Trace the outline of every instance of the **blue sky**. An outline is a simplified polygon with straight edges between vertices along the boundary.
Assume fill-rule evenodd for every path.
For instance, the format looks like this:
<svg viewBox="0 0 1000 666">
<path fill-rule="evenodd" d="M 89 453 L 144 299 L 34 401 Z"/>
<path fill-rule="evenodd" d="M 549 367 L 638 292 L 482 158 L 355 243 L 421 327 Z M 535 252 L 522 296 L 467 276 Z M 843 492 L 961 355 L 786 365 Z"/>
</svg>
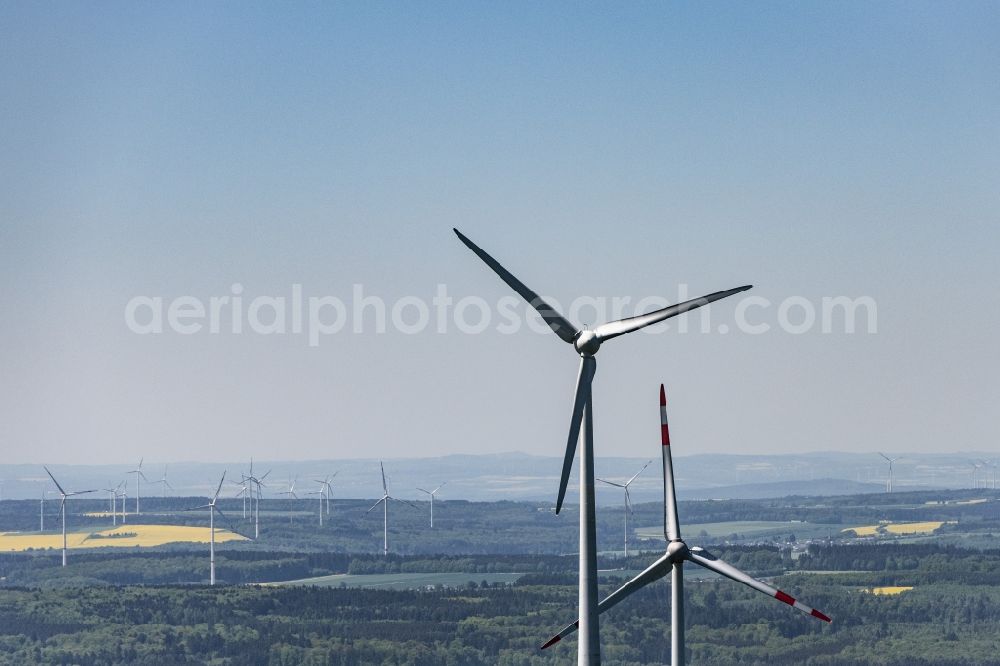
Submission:
<svg viewBox="0 0 1000 666">
<path fill-rule="evenodd" d="M 210 297 L 242 283 L 248 295 L 284 294 L 297 282 L 309 293 L 350 296 L 353 283 L 390 301 L 409 294 L 429 298 L 441 282 L 454 294 L 496 299 L 509 293 L 450 233 L 457 225 L 536 290 L 568 303 L 575 296 L 675 296 L 680 282 L 696 294 L 750 282 L 767 299 L 871 296 L 878 304 L 878 334 L 658 335 L 624 339 L 602 351 L 595 395 L 599 453 L 641 455 L 656 445 L 654 393 L 666 381 L 678 440 L 692 452 L 995 448 L 999 364 L 995 344 L 1000 152 L 1000 11 L 995 3 L 830 3 L 595 4 L 457 3 L 311 4 L 9 3 L 0 8 L 0 295 L 0 417 L 4 450 L 12 461 L 117 461 L 134 448 L 158 460 L 431 454 L 517 450 L 561 454 L 577 360 L 550 335 L 339 334 L 312 349 L 298 336 L 136 336 L 122 323 L 125 304 L 135 295 Z M 719 303 L 712 313 L 725 320 L 735 305 Z"/>
</svg>

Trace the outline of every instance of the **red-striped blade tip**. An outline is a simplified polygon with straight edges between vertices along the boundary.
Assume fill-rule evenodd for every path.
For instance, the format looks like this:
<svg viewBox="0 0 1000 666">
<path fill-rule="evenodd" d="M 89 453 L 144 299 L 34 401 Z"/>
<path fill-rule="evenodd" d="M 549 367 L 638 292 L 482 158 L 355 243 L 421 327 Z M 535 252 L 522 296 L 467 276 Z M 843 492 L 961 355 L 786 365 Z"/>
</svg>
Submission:
<svg viewBox="0 0 1000 666">
<path fill-rule="evenodd" d="M 542 645 L 540 649 L 544 650 L 561 640 L 561 638 L 558 634 L 550 639 L 544 644 Z"/>
<path fill-rule="evenodd" d="M 819 610 L 814 609 L 810 612 L 812 616 L 824 621 L 828 623 L 832 623 L 831 618 L 827 616 Z"/>
<path fill-rule="evenodd" d="M 666 409 L 666 399 L 664 385 L 661 383 L 660 392 L 660 404 L 661 426 L 661 441 L 663 446 L 670 446 L 670 441 L 668 423 Z"/>
<path fill-rule="evenodd" d="M 778 590 L 775 596 L 776 599 L 794 607 L 795 599 L 782 591 Z"/>
</svg>

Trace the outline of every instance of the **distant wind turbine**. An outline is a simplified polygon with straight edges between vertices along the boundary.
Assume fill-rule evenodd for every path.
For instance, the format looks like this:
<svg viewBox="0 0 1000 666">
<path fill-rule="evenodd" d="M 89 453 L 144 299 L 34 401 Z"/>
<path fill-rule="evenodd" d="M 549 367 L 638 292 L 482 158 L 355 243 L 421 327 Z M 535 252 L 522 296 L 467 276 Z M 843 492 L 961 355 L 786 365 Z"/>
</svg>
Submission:
<svg viewBox="0 0 1000 666">
<path fill-rule="evenodd" d="M 62 529 L 62 565 L 64 568 L 67 564 L 67 544 L 65 504 L 68 497 L 96 492 L 95 490 L 90 490 L 70 492 L 66 492 L 62 487 L 55 479 L 51 472 L 48 468 L 43 466 L 45 470 L 56 486 L 61 497 L 60 506 Z"/>
<path fill-rule="evenodd" d="M 216 581 L 215 566 L 215 537 L 214 516 L 217 511 L 221 517 L 226 518 L 222 511 L 216 505 L 225 477 L 225 471 L 221 477 L 216 491 L 211 500 L 208 504 L 195 507 L 192 510 L 208 508 L 210 515 L 210 585 L 214 586 Z"/>
<path fill-rule="evenodd" d="M 337 471 L 321 480 L 313 480 L 317 483 L 320 483 L 325 495 L 325 502 L 326 514 L 330 516 L 330 504 L 332 493 L 332 481 L 340 471 Z"/>
<path fill-rule="evenodd" d="M 629 517 L 633 510 L 630 498 L 629 489 L 630 484 L 653 462 L 650 460 L 635 474 L 624 483 L 618 483 L 599 478 L 596 480 L 609 485 L 624 489 L 625 501 L 625 513 L 624 524 L 625 528 L 624 539 L 624 557 L 628 558 L 629 524 Z"/>
<path fill-rule="evenodd" d="M 683 666 L 685 658 L 684 643 L 683 563 L 688 562 L 701 566 L 725 577 L 748 586 L 816 618 L 828 622 L 832 621 L 826 615 L 797 601 L 789 595 L 753 578 L 730 564 L 726 563 L 699 547 L 688 547 L 681 537 L 678 516 L 667 419 L 665 390 L 660 384 L 661 436 L 664 483 L 664 531 L 667 542 L 666 553 L 641 573 L 600 602 L 598 613 L 602 613 L 616 605 L 634 592 L 671 573 L 671 666 Z M 578 621 L 565 627 L 542 646 L 544 650 L 578 629 Z"/>
<path fill-rule="evenodd" d="M 297 482 L 297 478 L 293 480 L 290 476 L 289 490 L 277 493 L 280 495 L 287 495 L 291 499 L 299 500 L 299 498 L 295 491 L 295 486 Z M 294 504 L 292 508 L 289 512 L 289 521 L 291 525 L 293 521 L 294 509 Z"/>
<path fill-rule="evenodd" d="M 578 443 L 582 442 L 579 473 L 580 503 L 578 602 L 581 626 L 581 638 L 578 648 L 578 666 L 595 666 L 600 663 L 600 649 L 598 619 L 596 521 L 594 495 L 594 467 L 592 385 L 596 370 L 596 355 L 603 343 L 751 288 L 751 284 L 717 292 L 641 315 L 602 324 L 593 329 L 580 330 L 483 250 L 454 228 L 459 239 L 509 286 L 531 305 L 559 338 L 572 345 L 581 360 L 560 483 L 555 509 L 558 515 L 562 507 Z"/>
<path fill-rule="evenodd" d="M 381 460 L 380 465 L 383 489 L 383 495 L 366 513 L 366 515 L 376 508 L 382 503 L 384 511 L 384 543 L 383 554 L 387 556 L 388 552 L 388 500 L 396 501 L 410 506 L 416 508 L 412 503 L 392 497 L 389 493 L 383 465 Z"/>
<path fill-rule="evenodd" d="M 165 464 L 163 473 L 162 478 L 154 482 L 162 485 L 162 497 L 165 498 L 167 489 L 173 490 L 174 489 L 167 480 L 167 467 Z"/>
<path fill-rule="evenodd" d="M 142 470 L 143 459 L 141 458 L 136 469 L 127 472 L 136 474 L 136 516 L 140 516 L 140 478 L 148 481 Z"/>
<path fill-rule="evenodd" d="M 888 462 L 888 474 L 886 486 L 886 493 L 893 493 L 893 464 L 902 458 L 902 456 L 898 456 L 894 458 L 891 458 L 880 452 L 878 454 Z"/>
<path fill-rule="evenodd" d="M 253 513 L 254 525 L 254 539 L 258 540 L 260 532 L 260 504 L 262 496 L 262 489 L 265 485 L 262 481 L 271 473 L 270 469 L 259 478 L 253 476 L 253 462 L 251 458 L 250 473 L 248 478 L 255 487 L 256 491 L 251 490 L 251 512 Z M 256 494 L 256 503 L 252 502 Z M 254 512 L 254 503 L 257 509 Z"/>
<path fill-rule="evenodd" d="M 118 496 L 118 492 L 124 483 L 123 481 L 116 487 L 103 489 L 103 491 L 109 493 L 109 501 L 110 511 L 113 522 L 113 526 L 117 526 L 117 503 L 116 499 Z"/>
<path fill-rule="evenodd" d="M 430 527 L 433 528 L 434 526 L 434 502 L 436 493 L 448 482 L 443 482 L 438 486 L 430 491 L 420 488 L 416 489 L 430 496 Z"/>
</svg>

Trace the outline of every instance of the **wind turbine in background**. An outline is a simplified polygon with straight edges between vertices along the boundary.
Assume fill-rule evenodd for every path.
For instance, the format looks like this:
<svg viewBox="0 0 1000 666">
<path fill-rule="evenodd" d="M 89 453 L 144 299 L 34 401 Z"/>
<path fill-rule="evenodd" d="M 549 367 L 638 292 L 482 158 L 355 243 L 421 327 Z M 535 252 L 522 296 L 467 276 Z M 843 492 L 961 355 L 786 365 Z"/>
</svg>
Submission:
<svg viewBox="0 0 1000 666">
<path fill-rule="evenodd" d="M 666 553 L 641 573 L 599 603 L 599 613 L 605 612 L 636 591 L 652 582 L 671 574 L 671 666 L 683 666 L 685 658 L 684 633 L 683 563 L 691 562 L 768 595 L 820 620 L 831 622 L 830 618 L 821 612 L 804 605 L 789 595 L 754 578 L 698 547 L 689 548 L 681 537 L 678 516 L 667 419 L 665 391 L 661 383 L 660 392 L 661 436 L 664 483 L 664 532 L 667 543 Z M 541 649 L 546 649 L 578 629 L 579 621 L 567 626 L 543 645 Z"/>
<path fill-rule="evenodd" d="M 127 495 L 126 491 L 127 487 L 127 480 L 122 482 L 118 485 L 122 492 L 116 494 L 121 500 L 121 524 L 126 525 L 126 503 Z"/>
<path fill-rule="evenodd" d="M 162 477 L 161 479 L 156 481 L 155 483 L 162 484 L 162 497 L 166 499 L 166 493 L 167 489 L 174 490 L 167 480 L 167 466 L 165 465 Z"/>
<path fill-rule="evenodd" d="M 336 477 L 339 471 L 331 475 L 327 476 L 322 480 L 313 480 L 321 485 L 325 495 L 325 500 L 326 514 L 330 516 L 330 502 L 332 494 L 332 480 Z"/>
<path fill-rule="evenodd" d="M 310 495 L 317 495 L 319 502 L 319 527 L 323 527 L 324 505 L 324 499 L 325 493 L 323 487 L 319 490 L 313 491 L 309 491 L 305 494 Z"/>
<path fill-rule="evenodd" d="M 888 473 L 886 489 L 887 493 L 893 493 L 893 464 L 903 457 L 899 456 L 891 458 L 880 452 L 879 455 L 888 462 Z"/>
<path fill-rule="evenodd" d="M 632 512 L 632 505 L 630 500 L 629 487 L 632 482 L 651 464 L 652 460 L 650 460 L 632 477 L 622 484 L 599 478 L 596 480 L 609 485 L 624 489 L 625 501 L 625 514 L 624 557 L 628 558 L 629 524 L 628 526 L 629 517 Z"/>
<path fill-rule="evenodd" d="M 434 502 L 436 493 L 448 482 L 443 482 L 438 486 L 430 491 L 420 488 L 415 488 L 418 490 L 430 496 L 430 527 L 433 528 L 434 526 Z"/>
<path fill-rule="evenodd" d="M 214 587 L 216 578 L 215 573 L 215 537 L 214 516 L 217 511 L 221 517 L 226 518 L 222 511 L 216 505 L 225 477 L 224 471 L 214 495 L 208 504 L 195 507 L 190 510 L 195 510 L 208 508 L 210 513 L 210 585 Z"/>
<path fill-rule="evenodd" d="M 148 480 L 141 470 L 143 462 L 143 458 L 141 458 L 136 469 L 128 471 L 128 473 L 136 473 L 136 516 L 140 516 L 140 477 L 144 480 Z"/>
<path fill-rule="evenodd" d="M 242 498 L 242 517 L 245 521 L 247 517 L 247 498 L 249 491 L 249 479 L 244 474 L 240 482 L 235 481 L 231 482 L 241 489 L 234 496 L 234 498 Z M 252 503 L 251 505 L 251 512 L 252 510 Z M 252 502 L 252 497 L 250 501 Z"/>
<path fill-rule="evenodd" d="M 297 500 L 299 499 L 298 495 L 295 492 L 295 486 L 297 482 L 297 478 L 293 480 L 290 476 L 289 490 L 277 493 L 280 495 L 286 495 Z M 289 512 L 289 521 L 291 525 L 293 521 L 294 510 L 294 506 Z"/>
<path fill-rule="evenodd" d="M 645 314 L 599 325 L 593 330 L 577 328 L 488 254 L 457 230 L 453 229 L 459 239 L 485 263 L 510 287 L 536 309 L 546 323 L 563 341 L 572 345 L 581 358 L 573 409 L 556 506 L 556 514 L 561 510 L 578 442 L 582 442 L 579 479 L 580 487 L 579 607 L 582 638 L 579 643 L 578 666 L 595 666 L 600 663 L 597 584 L 596 525 L 594 494 L 593 413 L 591 387 L 596 370 L 595 355 L 604 342 L 749 289 L 751 285 L 717 292 Z"/>
<path fill-rule="evenodd" d="M 122 486 L 125 482 L 121 482 L 117 487 L 103 489 L 104 492 L 109 492 L 109 504 L 113 522 L 113 526 L 117 526 L 117 502 L 118 492 L 121 490 Z"/>
<path fill-rule="evenodd" d="M 60 505 L 62 528 L 62 539 L 63 543 L 62 550 L 62 565 L 64 568 L 67 564 L 67 544 L 65 504 L 68 497 L 96 492 L 95 490 L 90 490 L 70 492 L 66 492 L 56 480 L 48 468 L 43 466 L 49 476 L 58 489 L 61 498 Z"/>
<path fill-rule="evenodd" d="M 414 508 L 417 508 L 412 503 L 392 497 L 389 493 L 383 464 L 380 460 L 380 466 L 383 488 L 383 495 L 366 513 L 366 515 L 376 508 L 382 503 L 384 511 L 384 543 L 383 554 L 387 556 L 388 552 L 388 500 L 392 500 L 406 504 Z"/>
<path fill-rule="evenodd" d="M 250 472 L 247 478 L 255 488 L 256 493 L 251 488 L 251 511 L 254 521 L 254 539 L 258 540 L 260 532 L 260 503 L 262 495 L 262 488 L 266 485 L 262 482 L 271 473 L 270 469 L 259 478 L 253 476 L 253 461 L 251 458 L 250 467 Z M 256 511 L 254 511 L 254 495 L 256 495 Z"/>
</svg>

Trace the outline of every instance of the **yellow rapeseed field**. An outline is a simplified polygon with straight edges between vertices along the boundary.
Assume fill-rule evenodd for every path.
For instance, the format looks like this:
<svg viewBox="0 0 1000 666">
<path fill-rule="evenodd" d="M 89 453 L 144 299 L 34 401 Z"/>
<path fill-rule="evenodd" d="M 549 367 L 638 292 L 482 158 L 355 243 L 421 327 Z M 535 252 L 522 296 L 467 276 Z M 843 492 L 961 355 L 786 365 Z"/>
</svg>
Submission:
<svg viewBox="0 0 1000 666">
<path fill-rule="evenodd" d="M 858 537 L 875 536 L 881 532 L 897 535 L 932 533 L 943 525 L 944 521 L 927 521 L 923 522 L 903 523 L 893 523 L 887 522 L 877 525 L 857 527 L 843 529 L 842 532 L 854 532 Z"/>
<path fill-rule="evenodd" d="M 125 525 L 110 529 L 81 533 L 68 533 L 67 544 L 72 550 L 77 548 L 155 546 L 177 542 L 187 542 L 206 543 L 210 540 L 210 531 L 209 527 L 165 525 Z M 60 534 L 0 533 L 0 552 L 10 552 L 49 548 L 58 549 L 62 547 L 62 538 Z M 217 528 L 215 538 L 217 543 L 246 540 L 245 537 L 226 530 Z M 107 537 L 115 534 L 127 534 L 132 536 Z M 101 535 L 95 539 L 91 535 Z"/>
<path fill-rule="evenodd" d="M 885 526 L 886 531 L 893 534 L 906 534 L 927 533 L 935 531 L 942 526 L 943 521 L 925 521 L 927 522 L 907 523 L 892 523 Z"/>
<path fill-rule="evenodd" d="M 876 587 L 871 589 L 870 592 L 875 595 L 897 595 L 913 589 L 913 586 L 886 586 L 882 587 Z"/>
</svg>

